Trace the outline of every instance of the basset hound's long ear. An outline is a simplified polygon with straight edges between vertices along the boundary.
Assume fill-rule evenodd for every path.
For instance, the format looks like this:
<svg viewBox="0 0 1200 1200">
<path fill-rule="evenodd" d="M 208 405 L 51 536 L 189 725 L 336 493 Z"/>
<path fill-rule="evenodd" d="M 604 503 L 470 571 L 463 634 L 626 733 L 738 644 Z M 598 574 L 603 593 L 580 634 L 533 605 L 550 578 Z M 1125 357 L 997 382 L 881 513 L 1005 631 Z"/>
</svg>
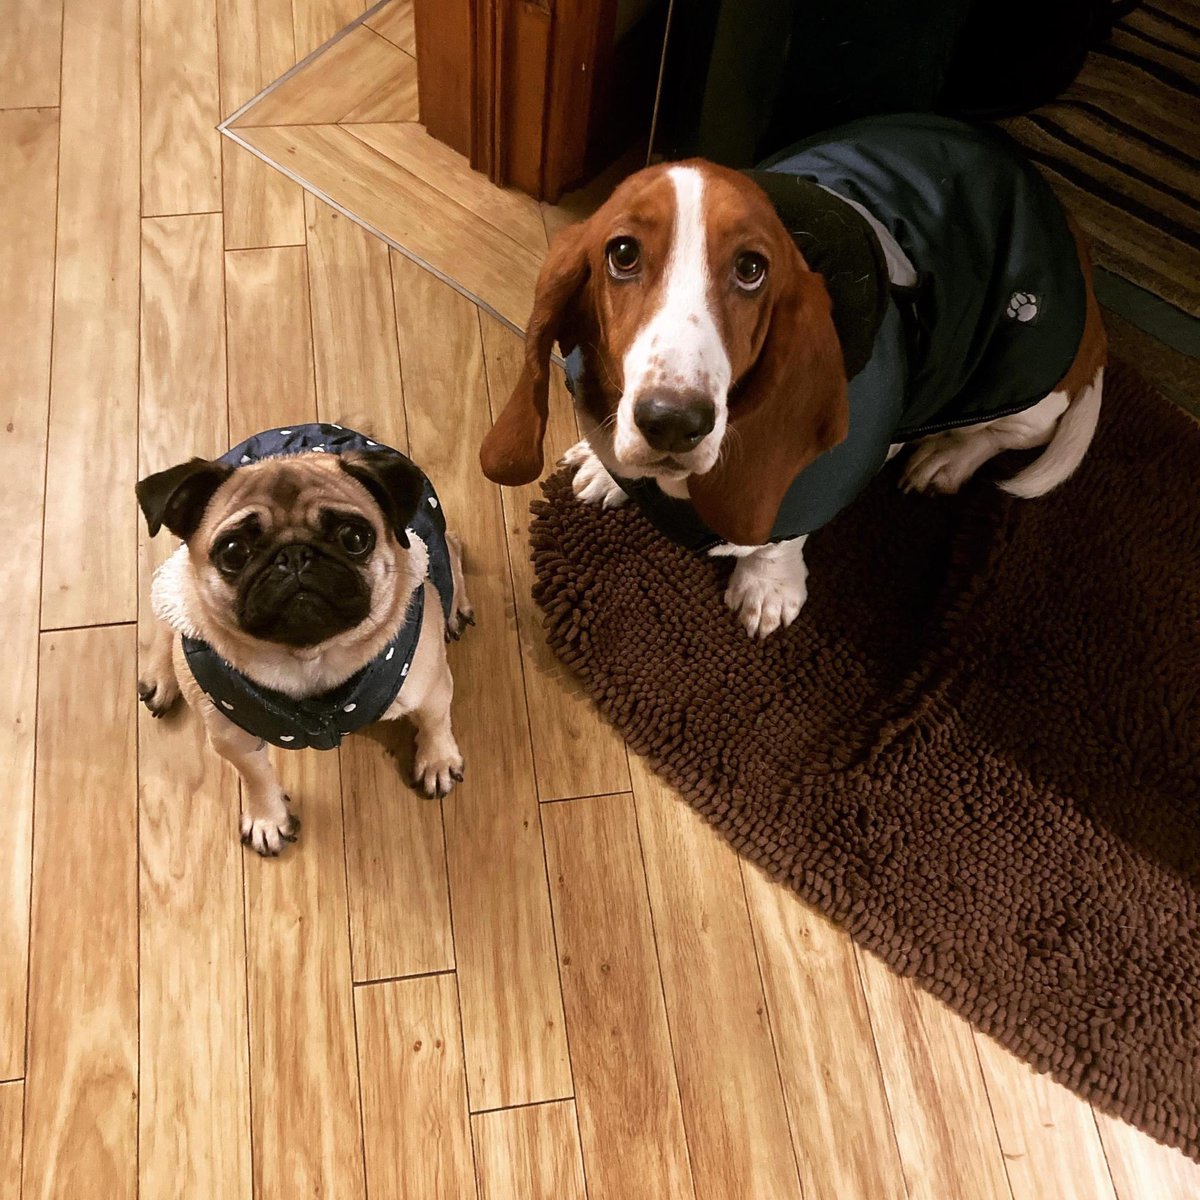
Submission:
<svg viewBox="0 0 1200 1200">
<path fill-rule="evenodd" d="M 841 349 L 833 323 L 830 297 L 820 276 L 806 269 L 798 255 L 793 272 L 776 299 L 762 349 L 753 368 L 731 394 L 727 429 L 720 460 L 709 472 L 689 478 L 689 496 L 699 515 L 716 534 L 736 545 L 758 545 L 768 542 L 783 498 L 798 474 L 818 456 L 843 441 L 849 432 L 847 384 Z"/>
<path fill-rule="evenodd" d="M 523 485 L 539 478 L 543 468 L 543 443 L 548 417 L 549 360 L 554 341 L 564 341 L 572 308 L 588 276 L 587 243 L 588 221 L 566 228 L 555 237 L 538 276 L 533 309 L 526 332 L 524 365 L 514 392 L 481 445 L 480 461 L 485 475 L 494 482 L 508 486 Z M 564 353 L 574 347 L 563 346 Z"/>
</svg>

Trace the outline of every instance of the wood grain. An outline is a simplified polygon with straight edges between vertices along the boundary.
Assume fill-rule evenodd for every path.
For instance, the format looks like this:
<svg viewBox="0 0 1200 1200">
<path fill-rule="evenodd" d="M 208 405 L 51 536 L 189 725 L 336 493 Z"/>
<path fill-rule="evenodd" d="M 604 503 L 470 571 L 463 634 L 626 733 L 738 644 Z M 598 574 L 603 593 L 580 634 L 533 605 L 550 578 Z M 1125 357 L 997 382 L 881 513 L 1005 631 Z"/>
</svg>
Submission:
<svg viewBox="0 0 1200 1200">
<path fill-rule="evenodd" d="M 221 220 L 219 214 L 146 219 L 142 223 L 140 394 L 139 417 L 140 476 L 164 469 L 193 456 L 216 457 L 229 447 L 226 381 L 225 294 Z M 139 521 L 142 547 L 154 546 L 157 552 L 154 563 L 143 553 L 139 611 L 145 631 L 151 569 L 176 546 L 168 534 L 151 543 Z"/>
<path fill-rule="evenodd" d="M 629 794 L 544 805 L 542 813 L 582 1142 L 587 1161 L 590 1200 L 642 1195 L 680 1198 L 693 1195 L 688 1154 L 633 803 Z"/>
<path fill-rule="evenodd" d="M 450 916 L 441 805 L 416 793 L 408 784 L 401 764 L 411 762 L 411 729 L 394 723 L 346 740 L 340 748 L 354 980 L 368 981 L 453 969 L 455 958 Z"/>
<path fill-rule="evenodd" d="M 137 1192 L 138 939 L 135 630 L 126 626 L 46 634 L 41 642 L 35 823 L 23 1181 L 23 1200 L 68 1196 L 103 1196 L 108 1200 L 133 1200 Z"/>
<path fill-rule="evenodd" d="M 745 861 L 742 870 L 795 1145 L 806 1200 L 905 1200 L 906 1194 L 867 1008 L 859 978 L 854 946 L 849 937 Z"/>
<path fill-rule="evenodd" d="M 532 599 L 534 576 L 528 546 L 530 504 L 542 496 L 538 483 L 502 492 L 524 667 L 524 684 L 533 743 L 539 798 L 546 800 L 629 791 L 630 779 L 623 740 L 601 717 L 573 674 L 559 662 L 544 640 L 541 611 Z M 497 416 L 519 379 L 523 356 L 523 341 L 495 320 L 485 316 L 481 318 L 492 416 Z M 545 452 L 547 462 L 555 462 L 578 439 L 573 406 L 559 370 L 554 368 Z"/>
<path fill-rule="evenodd" d="M 407 439 L 388 247 L 349 219 L 310 195 L 306 197 L 308 264 L 318 411 L 322 419 L 364 431 L 388 445 L 405 450 Z"/>
<path fill-rule="evenodd" d="M 234 444 L 253 434 L 277 426 L 316 420 L 316 407 L 306 254 L 302 246 L 226 252 L 226 277 L 230 441 Z"/>
<path fill-rule="evenodd" d="M 362 0 L 293 0 L 293 10 L 295 33 L 295 47 L 297 61 L 304 58 L 333 37 L 362 14 L 363 8 Z"/>
<path fill-rule="evenodd" d="M 233 124 L 237 128 L 276 125 L 334 124 L 359 107 L 401 114 L 376 118 L 387 120 L 416 120 L 416 64 L 413 58 L 364 25 L 356 27 L 303 68 L 257 102 Z"/>
<path fill-rule="evenodd" d="M 339 126 L 280 126 L 238 130 L 239 135 L 273 160 L 284 162 L 319 193 L 334 197 L 366 223 L 488 305 L 521 328 L 529 316 L 539 262 L 506 237 L 481 228 L 477 219 L 424 180 L 396 166 Z"/>
<path fill-rule="evenodd" d="M 800 1186 L 738 861 L 725 844 L 635 755 L 630 764 L 663 983 L 697 1197 L 738 1199 L 798 1196 Z"/>
<path fill-rule="evenodd" d="M 1114 1200 L 1113 1187 L 1091 1107 L 1048 1076 L 1037 1072 L 977 1030 L 975 1040 L 1014 1200 L 1039 1200 L 1048 1195 L 1060 1200 Z"/>
<path fill-rule="evenodd" d="M 480 1200 L 588 1200 L 585 1187 L 574 1103 L 569 1100 L 541 1105 L 479 1114 L 472 1118 Z"/>
<path fill-rule="evenodd" d="M 23 1084 L 20 1080 L 0 1084 L 0 1195 L 18 1197 L 21 1189 L 21 1155 L 23 1124 Z"/>
<path fill-rule="evenodd" d="M 429 136 L 421 125 L 411 122 L 379 124 L 355 123 L 347 131 L 404 170 L 431 185 L 447 198 L 524 248 L 527 255 L 535 255 L 538 265 L 548 245 L 540 208 L 531 198 L 513 189 L 495 187 L 471 169 L 465 157 Z"/>
<path fill-rule="evenodd" d="M 356 988 L 355 993 L 359 1034 L 359 1060 L 363 1101 L 363 1130 L 371 1200 L 406 1200 L 423 1196 L 443 1200 L 475 1200 L 471 1136 L 466 1097 L 461 1033 L 454 975 L 441 974 Z"/>
<path fill-rule="evenodd" d="M 416 40 L 414 10 L 414 0 L 392 0 L 392 3 L 386 5 L 366 20 L 368 26 L 411 55 L 416 56 Z"/>
<path fill-rule="evenodd" d="M 895 975 L 876 958 L 858 950 L 859 963 L 910 1200 L 937 1200 L 968 1195 L 979 1200 L 1010 1200 L 1011 1195 L 999 1143 L 969 1025 L 909 980 Z"/>
<path fill-rule="evenodd" d="M 170 719 L 156 722 L 143 708 L 139 720 L 140 964 L 139 1180 L 142 1196 L 251 1197 L 250 1123 L 241 848 L 237 836 L 238 795 L 236 778 L 206 744 L 200 720 L 185 709 Z M 141 473 L 162 469 L 192 455 L 215 457 L 227 448 L 222 228 L 219 214 L 155 218 L 142 222 L 141 395 L 139 417 Z M 151 572 L 177 545 L 169 535 L 152 540 L 141 530 L 139 632 L 143 654 L 155 625 L 148 602 Z"/>
<path fill-rule="evenodd" d="M 353 1200 L 364 1193 L 341 795 L 337 755 L 307 750 L 272 752 L 278 777 L 303 825 L 300 841 L 279 861 L 244 855 L 254 1183 L 255 1197 L 331 1196 Z M 300 247 L 226 253 L 230 427 L 235 441 L 255 432 L 316 418 L 305 251 Z"/>
<path fill-rule="evenodd" d="M 53 304 L 54 234 L 49 214 L 54 212 L 58 139 L 57 113 L 43 110 L 0 114 L 0 279 L 20 281 L 20 287 L 0 288 L 0 380 L 0 429 L 0 513 L 5 514 L 6 551 L 0 564 L 0 590 L 7 599 L 0 613 L 0 638 L 6 649 L 4 681 L 0 689 L 0 793 L 5 799 L 5 818 L 0 823 L 0 1080 L 24 1075 L 30 864 L 34 793 L 35 719 L 37 679 L 41 537 Z"/>
<path fill-rule="evenodd" d="M 249 1005 L 254 1195 L 265 1199 L 316 1196 L 353 1200 L 365 1196 L 339 780 L 337 755 L 306 750 L 273 752 L 279 779 L 303 823 L 300 840 L 278 861 L 245 854 L 248 1001 Z"/>
<path fill-rule="evenodd" d="M 1166 1147 L 1119 1119 L 1097 1112 L 1096 1119 L 1118 1200 L 1193 1200 L 1200 1195 L 1200 1164 L 1173 1149 Z"/>
<path fill-rule="evenodd" d="M 211 212 L 221 207 L 220 136 L 215 127 L 221 118 L 217 72 L 216 8 L 212 0 L 141 0 L 141 212 L 145 215 Z"/>
<path fill-rule="evenodd" d="M 42 628 L 131 620 L 136 617 L 134 507 L 138 354 L 139 190 L 138 0 L 67 0 L 64 14 L 55 303 L 42 594 Z"/>
<path fill-rule="evenodd" d="M 498 491 L 478 472 L 477 447 L 489 423 L 477 311 L 465 299 L 404 258 L 393 255 L 393 277 L 412 455 L 436 484 L 450 524 L 463 536 L 468 587 L 480 618 L 478 626 L 450 650 L 456 693 L 456 732 L 466 760 L 466 780 L 443 803 L 470 1101 L 474 1110 L 570 1097 L 571 1083 L 527 724 L 521 690 L 519 648 L 511 614 L 513 602 Z"/>
<path fill-rule="evenodd" d="M 221 112 L 230 114 L 287 71 L 297 61 L 291 0 L 257 0 L 252 6 L 236 0 L 216 0 L 218 23 Z M 225 139 L 222 144 L 223 200 L 226 248 L 251 248 L 304 243 L 304 220 L 301 190 L 290 180 Z"/>
<path fill-rule="evenodd" d="M 4 33 L 0 41 L 0 110 L 58 106 L 60 99 L 60 56 L 62 41 L 63 6 L 60 0 L 9 0 L 4 9 Z"/>
</svg>

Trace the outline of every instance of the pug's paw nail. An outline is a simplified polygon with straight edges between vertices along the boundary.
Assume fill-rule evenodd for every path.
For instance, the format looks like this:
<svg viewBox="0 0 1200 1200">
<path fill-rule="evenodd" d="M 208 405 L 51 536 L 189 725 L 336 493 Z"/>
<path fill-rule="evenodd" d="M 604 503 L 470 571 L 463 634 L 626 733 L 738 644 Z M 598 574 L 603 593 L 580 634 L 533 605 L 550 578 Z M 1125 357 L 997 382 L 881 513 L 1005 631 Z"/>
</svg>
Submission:
<svg viewBox="0 0 1200 1200">
<path fill-rule="evenodd" d="M 300 820 L 290 813 L 281 824 L 272 818 L 254 818 L 244 814 L 241 820 L 241 844 L 264 857 L 277 858 L 288 843 L 293 843 L 299 838 Z"/>
<path fill-rule="evenodd" d="M 464 778 L 464 773 L 462 769 L 454 770 L 456 769 L 451 769 L 450 774 L 452 779 L 456 782 L 462 782 Z"/>
</svg>

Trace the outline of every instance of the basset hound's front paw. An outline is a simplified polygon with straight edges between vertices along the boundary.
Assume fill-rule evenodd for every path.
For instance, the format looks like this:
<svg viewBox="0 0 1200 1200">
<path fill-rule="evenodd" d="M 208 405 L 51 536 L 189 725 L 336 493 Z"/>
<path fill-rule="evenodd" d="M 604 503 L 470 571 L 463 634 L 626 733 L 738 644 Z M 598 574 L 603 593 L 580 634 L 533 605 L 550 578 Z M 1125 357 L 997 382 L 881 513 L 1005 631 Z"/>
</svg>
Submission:
<svg viewBox="0 0 1200 1200">
<path fill-rule="evenodd" d="M 572 483 L 574 495 L 583 503 L 600 506 L 605 509 L 616 508 L 626 503 L 628 496 L 612 477 L 591 448 L 585 438 L 574 445 L 562 458 L 563 464 L 577 467 Z"/>
<path fill-rule="evenodd" d="M 803 558 L 803 537 L 792 541 L 761 547 L 738 559 L 724 596 L 725 602 L 738 616 L 747 633 L 753 638 L 763 639 L 780 629 L 787 628 L 798 616 L 807 598 L 807 570 Z"/>
</svg>

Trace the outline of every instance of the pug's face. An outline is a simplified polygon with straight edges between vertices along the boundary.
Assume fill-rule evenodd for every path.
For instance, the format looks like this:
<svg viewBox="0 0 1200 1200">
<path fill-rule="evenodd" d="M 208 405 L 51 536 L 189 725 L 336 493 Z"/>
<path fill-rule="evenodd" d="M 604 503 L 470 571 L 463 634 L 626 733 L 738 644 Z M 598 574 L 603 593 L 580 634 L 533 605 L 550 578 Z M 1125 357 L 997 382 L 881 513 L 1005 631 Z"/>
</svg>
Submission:
<svg viewBox="0 0 1200 1200">
<path fill-rule="evenodd" d="M 342 456 L 313 453 L 270 459 L 235 469 L 199 458 L 141 481 L 137 492 L 152 535 L 163 524 L 186 541 L 200 612 L 193 614 L 206 638 L 219 631 L 225 644 L 248 640 L 299 649 L 317 647 L 336 638 L 352 645 L 356 629 L 366 638 L 394 620 L 399 603 L 407 604 L 414 581 L 406 569 L 409 545 L 404 529 L 420 500 L 422 481 L 412 464 L 399 456 L 368 453 Z"/>
</svg>

